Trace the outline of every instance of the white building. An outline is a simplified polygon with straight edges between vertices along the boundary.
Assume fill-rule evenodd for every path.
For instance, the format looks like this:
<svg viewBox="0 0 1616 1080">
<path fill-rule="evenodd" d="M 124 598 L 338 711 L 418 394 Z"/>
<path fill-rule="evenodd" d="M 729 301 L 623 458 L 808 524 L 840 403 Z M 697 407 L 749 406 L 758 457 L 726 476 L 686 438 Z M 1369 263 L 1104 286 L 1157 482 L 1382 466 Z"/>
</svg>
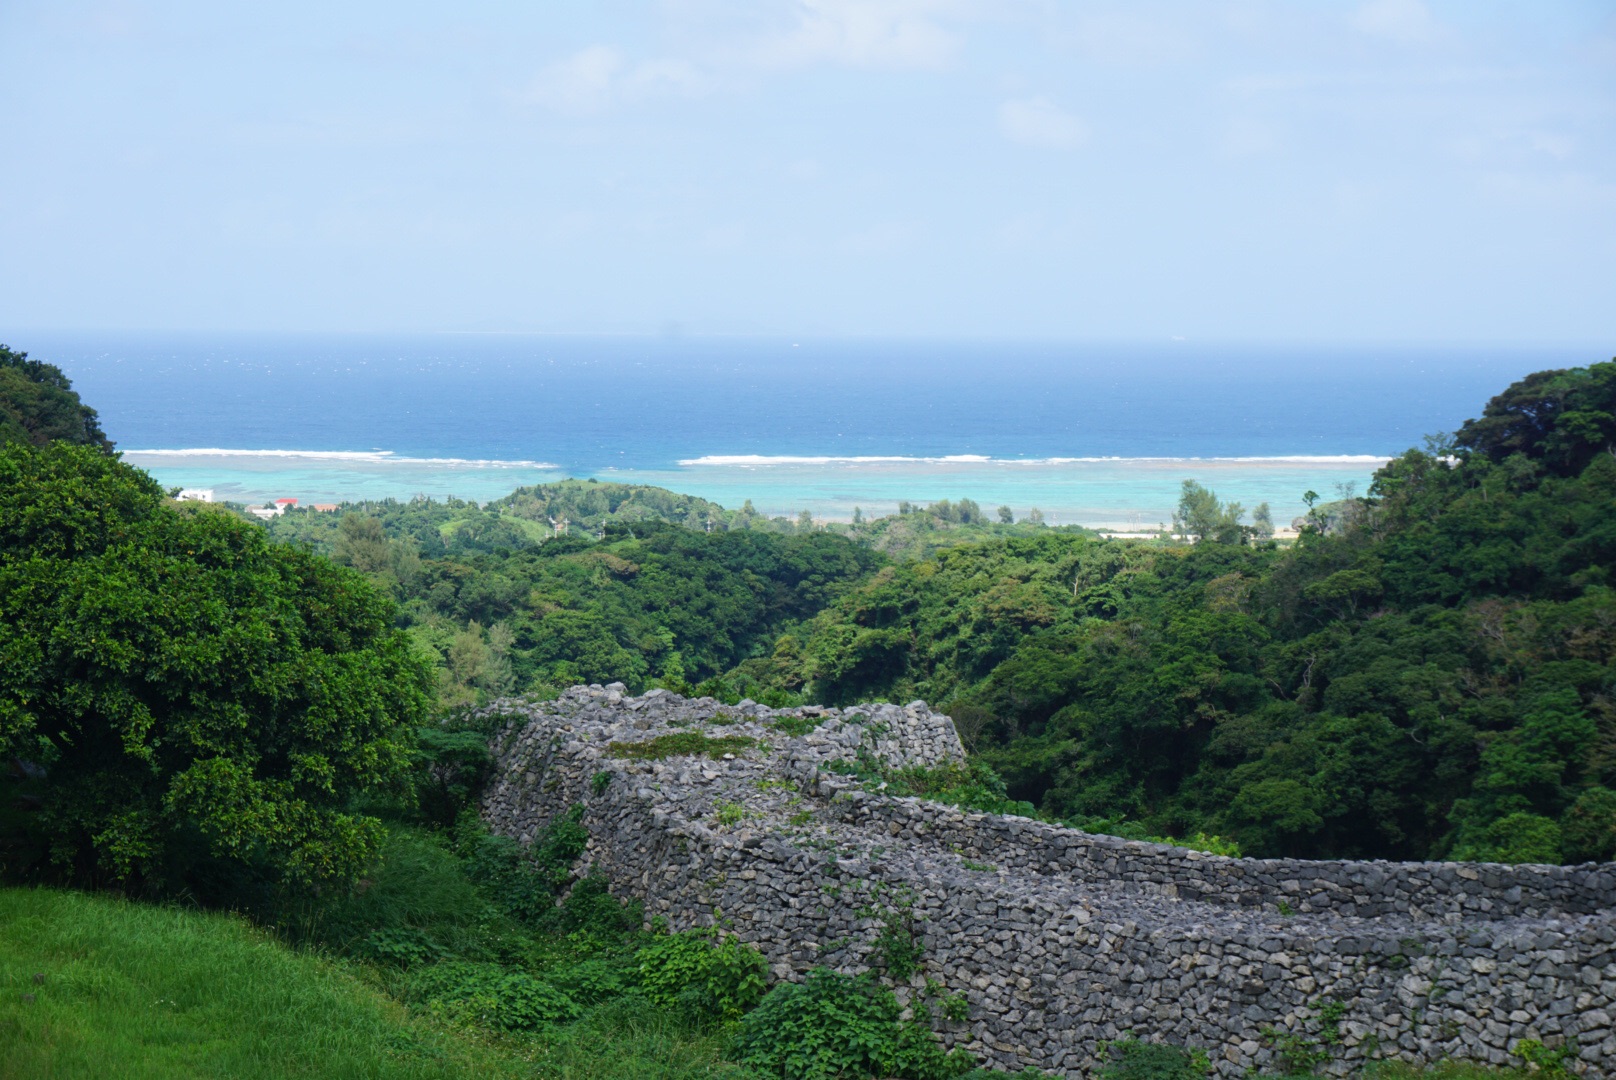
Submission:
<svg viewBox="0 0 1616 1080">
<path fill-rule="evenodd" d="M 196 501 L 208 503 L 214 502 L 214 491 L 210 489 L 186 488 L 181 490 L 176 497 L 178 501 Z"/>
</svg>

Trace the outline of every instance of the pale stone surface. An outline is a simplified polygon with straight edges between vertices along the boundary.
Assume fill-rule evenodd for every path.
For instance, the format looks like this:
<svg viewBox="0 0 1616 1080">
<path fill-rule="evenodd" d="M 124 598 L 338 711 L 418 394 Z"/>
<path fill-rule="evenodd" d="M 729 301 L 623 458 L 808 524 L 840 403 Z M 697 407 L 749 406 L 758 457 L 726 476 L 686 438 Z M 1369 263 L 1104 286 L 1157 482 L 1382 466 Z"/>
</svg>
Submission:
<svg viewBox="0 0 1616 1080">
<path fill-rule="evenodd" d="M 481 809 L 493 830 L 529 843 L 553 815 L 581 802 L 591 838 L 584 863 L 676 929 L 720 924 L 763 949 L 775 978 L 798 978 L 814 966 L 863 971 L 880 925 L 869 908 L 906 890 L 926 948 L 924 971 L 970 1002 L 970 1020 L 938 1029 L 946 1044 L 964 1046 L 997 1068 L 1035 1066 L 1078 1078 L 1094 1069 L 1099 1041 L 1123 1034 L 1205 1049 L 1220 1076 L 1272 1065 L 1271 1031 L 1317 1033 L 1317 1010 L 1329 1000 L 1343 1002 L 1342 1046 L 1323 1071 L 1341 1073 L 1376 1056 L 1426 1062 L 1449 1056 L 1504 1063 L 1522 1038 L 1577 1046 L 1571 1066 L 1590 1078 L 1609 1075 L 1616 986 L 1616 864 L 1570 867 L 1231 859 L 874 793 L 825 767 L 866 753 L 896 767 L 964 760 L 952 723 L 922 703 L 773 710 L 749 701 L 733 707 L 656 691 L 635 698 L 614 685 L 572 688 L 555 703 L 501 702 L 490 710 L 511 719 L 495 740 L 496 768 Z M 608 745 L 692 731 L 755 738 L 760 745 L 716 760 L 687 756 L 641 762 L 609 756 Z M 818 726 L 793 738 L 774 726 L 782 720 Z"/>
</svg>

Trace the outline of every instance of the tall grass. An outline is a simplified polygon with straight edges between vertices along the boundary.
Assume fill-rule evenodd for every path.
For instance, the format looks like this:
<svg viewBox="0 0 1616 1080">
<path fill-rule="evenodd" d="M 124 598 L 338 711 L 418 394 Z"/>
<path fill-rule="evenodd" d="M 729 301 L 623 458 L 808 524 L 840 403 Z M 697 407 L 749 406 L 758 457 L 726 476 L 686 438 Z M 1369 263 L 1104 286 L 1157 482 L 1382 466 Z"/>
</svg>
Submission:
<svg viewBox="0 0 1616 1080">
<path fill-rule="evenodd" d="M 239 918 L 136 904 L 102 897 L 44 889 L 0 889 L 0 1076 L 16 1080 L 118 1077 L 133 1080 L 197 1076 L 276 1080 L 295 1077 L 382 1080 L 532 1075 L 513 1057 L 431 1026 L 338 966 L 313 955 L 297 953 Z"/>
<path fill-rule="evenodd" d="M 1483 1064 L 1455 1061 L 1447 1061 L 1424 1067 L 1415 1067 L 1402 1062 L 1391 1061 L 1375 1064 L 1365 1071 L 1365 1076 L 1372 1080 L 1557 1080 L 1565 1080 L 1565 1071 L 1502 1068 Z"/>
<path fill-rule="evenodd" d="M 726 1037 L 722 1032 L 693 1030 L 640 997 L 631 997 L 601 1005 L 580 1021 L 562 1030 L 534 1054 L 535 1077 L 545 1080 L 760 1080 L 755 1073 L 723 1061 L 721 1056 Z"/>
</svg>

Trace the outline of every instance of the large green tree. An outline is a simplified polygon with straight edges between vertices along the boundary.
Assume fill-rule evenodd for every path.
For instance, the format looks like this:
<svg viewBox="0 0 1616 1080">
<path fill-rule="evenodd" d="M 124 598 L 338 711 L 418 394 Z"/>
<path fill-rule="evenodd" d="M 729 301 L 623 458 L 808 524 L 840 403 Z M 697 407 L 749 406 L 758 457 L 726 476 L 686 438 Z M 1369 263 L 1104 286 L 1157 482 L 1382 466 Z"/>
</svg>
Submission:
<svg viewBox="0 0 1616 1080">
<path fill-rule="evenodd" d="M 147 475 L 93 448 L 57 442 L 40 449 L 14 444 L 0 448 L 0 751 L 43 767 L 42 808 L 34 817 L 53 864 L 78 880 L 151 888 L 190 886 L 198 867 L 252 864 L 283 880 L 314 884 L 354 877 L 373 856 L 379 827 L 353 809 L 356 795 L 403 782 L 415 728 L 425 717 L 432 680 L 402 634 L 392 627 L 393 603 L 358 574 L 294 547 L 271 543 L 260 529 L 218 508 L 175 506 Z"/>
<path fill-rule="evenodd" d="M 67 377 L 54 365 L 28 359 L 27 355 L 0 344 L 0 443 L 19 442 L 40 447 L 51 441 L 62 441 L 112 450 L 112 445 L 100 428 L 96 412 L 82 403 Z"/>
<path fill-rule="evenodd" d="M 1115 543 L 1052 534 L 962 547 L 888 568 L 836 598 L 769 659 L 747 669 L 774 685 L 803 685 L 823 702 L 926 697 L 965 719 L 981 757 L 1004 773 L 1013 796 L 1037 802 L 1044 812 L 1099 829 L 1180 836 L 1203 832 L 1235 837 L 1249 855 L 1574 861 L 1616 858 L 1616 501 L 1616 363 L 1533 375 L 1508 388 L 1454 438 L 1406 453 L 1379 471 L 1369 495 L 1313 509 L 1295 546 L 1243 545 L 1237 516 L 1201 486 L 1187 482 L 1178 517 L 1182 534 L 1216 542 L 1167 546 Z"/>
<path fill-rule="evenodd" d="M 1616 454 L 1616 361 L 1579 368 L 1537 372 L 1515 383 L 1489 401 L 1481 417 L 1467 422 L 1455 437 L 1458 449 L 1482 455 L 1497 463 L 1519 454 L 1563 476 L 1576 476 L 1597 454 Z"/>
</svg>

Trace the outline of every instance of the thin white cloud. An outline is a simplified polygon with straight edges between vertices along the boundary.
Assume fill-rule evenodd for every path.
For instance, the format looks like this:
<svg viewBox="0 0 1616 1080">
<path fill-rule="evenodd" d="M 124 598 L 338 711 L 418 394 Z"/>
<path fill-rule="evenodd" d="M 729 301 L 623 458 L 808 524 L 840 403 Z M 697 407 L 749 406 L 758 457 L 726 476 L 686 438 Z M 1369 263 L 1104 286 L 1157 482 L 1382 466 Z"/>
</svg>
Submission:
<svg viewBox="0 0 1616 1080">
<path fill-rule="evenodd" d="M 690 95 L 703 91 L 706 81 L 695 66 L 684 60 L 666 58 L 631 65 L 620 51 L 610 46 L 594 44 L 548 67 L 534 80 L 525 96 L 526 100 L 564 115 L 583 116 L 601 113 L 621 102 L 638 100 L 670 94 Z"/>
<path fill-rule="evenodd" d="M 713 251 L 737 251 L 745 246 L 748 236 L 746 228 L 739 223 L 731 223 L 706 229 L 701 236 L 700 243 L 703 248 Z"/>
<path fill-rule="evenodd" d="M 874 224 L 867 228 L 842 236 L 839 245 L 843 250 L 860 255 L 883 255 L 895 253 L 911 245 L 915 237 L 915 228 L 901 222 L 887 221 Z"/>
<path fill-rule="evenodd" d="M 1237 158 L 1263 155 L 1276 150 L 1279 145 L 1278 135 L 1272 124 L 1249 116 L 1236 116 L 1226 122 L 1218 142 L 1224 156 Z"/>
<path fill-rule="evenodd" d="M 825 63 L 860 68 L 933 69 L 947 66 L 963 44 L 960 36 L 942 27 L 937 18 L 958 6 L 945 0 L 795 0 L 790 29 L 759 41 L 753 51 L 754 62 L 766 67 L 804 67 Z"/>
<path fill-rule="evenodd" d="M 1041 96 L 1006 101 L 1000 106 L 998 120 L 1001 133 L 1009 140 L 1024 145 L 1055 149 L 1073 149 L 1087 140 L 1088 128 L 1080 118 L 1062 109 L 1048 98 Z"/>
<path fill-rule="evenodd" d="M 595 44 L 545 69 L 531 86 L 528 97 L 531 102 L 568 115 L 582 115 L 604 111 L 613 101 L 614 82 L 625 66 L 625 60 L 617 49 Z"/>
<path fill-rule="evenodd" d="M 1199 48 L 1181 18 L 1153 18 L 1125 10 L 1089 12 L 1078 16 L 1067 31 L 1056 35 L 1057 40 L 1067 42 L 1091 61 L 1115 66 L 1154 67 L 1183 61 L 1194 56 Z"/>
<path fill-rule="evenodd" d="M 1367 34 L 1385 38 L 1404 45 L 1427 41 L 1439 36 L 1440 27 L 1422 0 L 1370 0 L 1354 12 L 1351 22 L 1355 29 Z"/>
</svg>

